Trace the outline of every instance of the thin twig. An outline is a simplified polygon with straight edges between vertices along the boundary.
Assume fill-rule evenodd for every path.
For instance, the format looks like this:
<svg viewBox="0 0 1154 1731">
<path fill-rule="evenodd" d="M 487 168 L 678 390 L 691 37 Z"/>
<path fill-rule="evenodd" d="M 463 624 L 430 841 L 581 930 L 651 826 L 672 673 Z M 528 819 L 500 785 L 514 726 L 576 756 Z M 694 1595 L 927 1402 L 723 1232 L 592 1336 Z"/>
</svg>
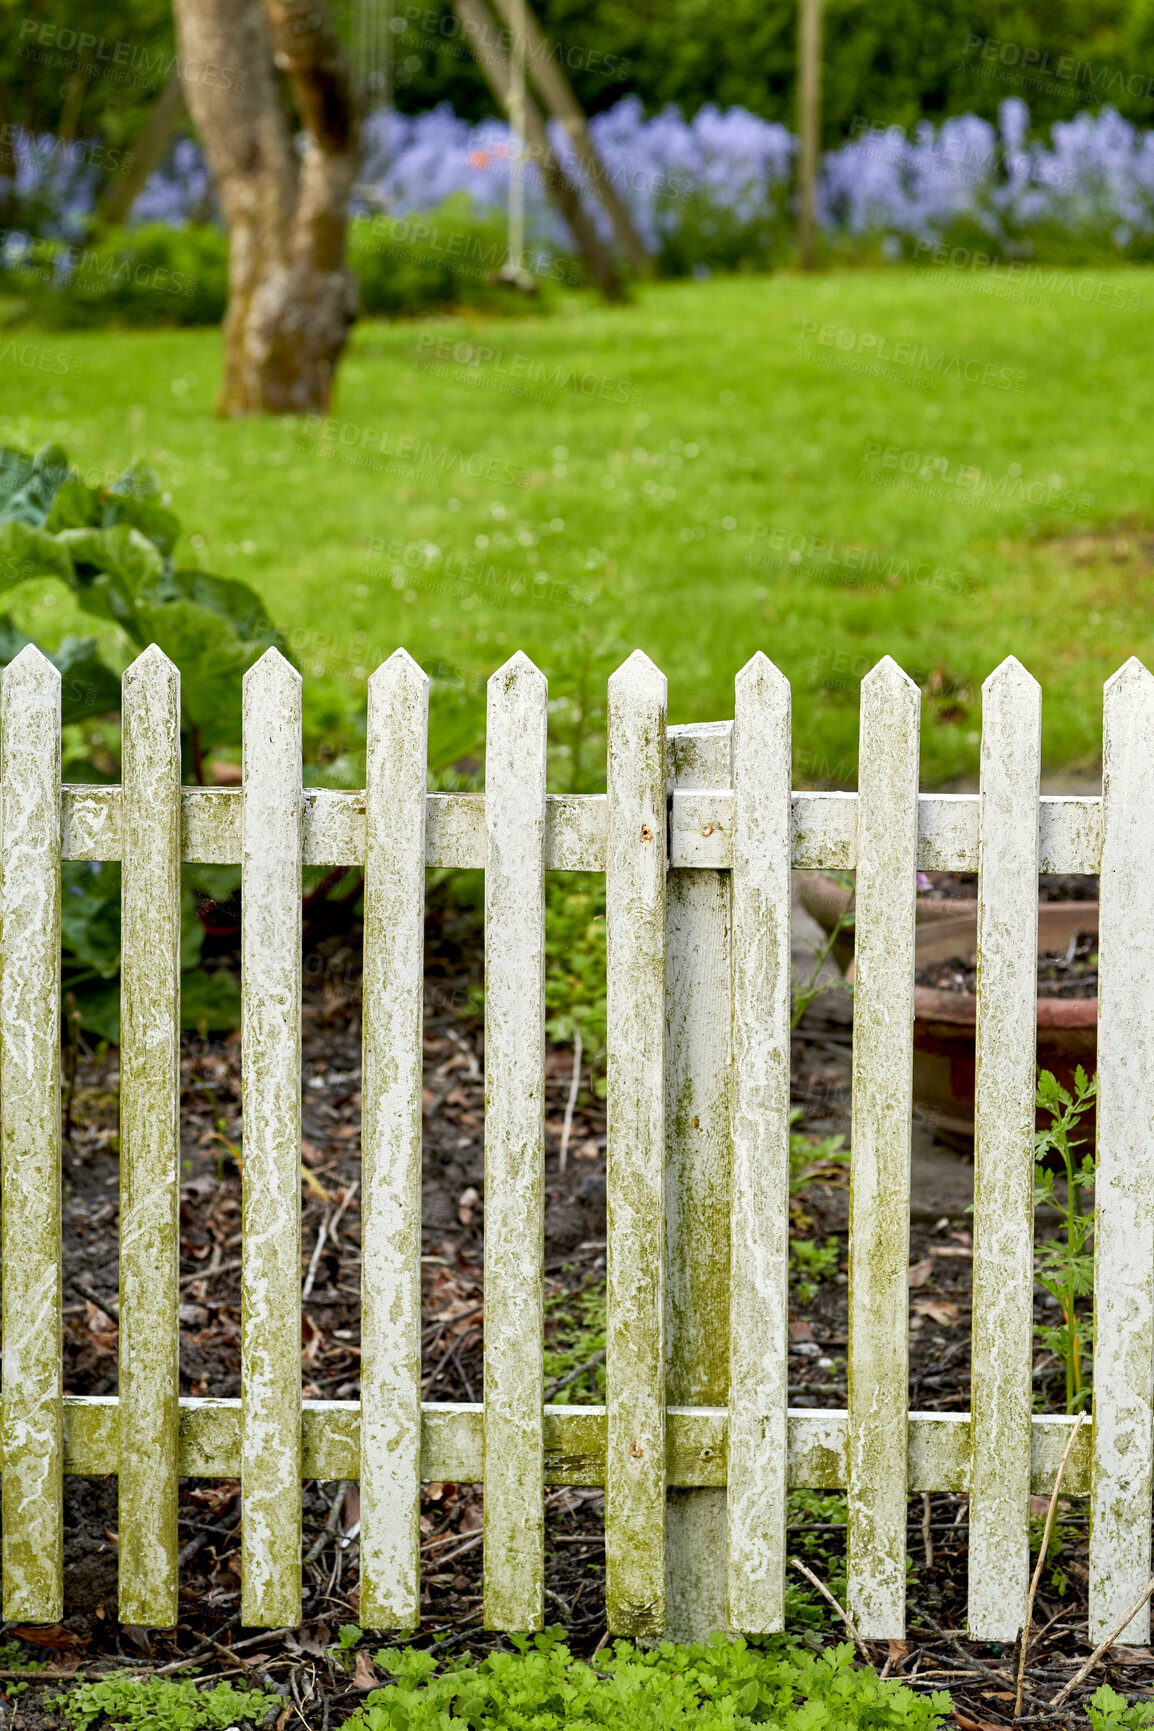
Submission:
<svg viewBox="0 0 1154 1731">
<path fill-rule="evenodd" d="M 335 1213 L 332 1217 L 329 1227 L 329 1239 L 336 1245 L 338 1237 L 338 1228 L 346 1210 L 353 1200 L 359 1187 L 360 1180 L 356 1179 L 347 1187 Z"/>
<path fill-rule="evenodd" d="M 546 1390 L 544 1396 L 545 1403 L 551 1401 L 558 1392 L 580 1379 L 584 1374 L 600 1365 L 606 1359 L 606 1349 L 600 1349 L 587 1360 L 565 1376 L 552 1383 Z"/>
<path fill-rule="evenodd" d="M 573 1066 L 562 1129 L 558 1169 L 559 1173 L 565 1173 L 567 1166 L 568 1150 L 574 1112 L 579 1091 L 581 1063 L 583 1044 L 579 1026 L 574 1034 Z"/>
<path fill-rule="evenodd" d="M 1022 1632 L 1013 1719 L 1016 1721 L 1020 1714 L 1035 1597 L 1046 1561 L 1050 1536 L 1065 1470 L 1086 1414 L 1084 1407 L 1078 1415 L 1069 1437 L 1059 1464 L 1045 1522 L 1037 1563 L 1030 1583 L 1024 1624 Z"/>
<path fill-rule="evenodd" d="M 308 1300 L 312 1291 L 320 1258 L 329 1229 L 330 1214 L 326 1214 L 319 1229 L 315 1246 L 310 1261 L 301 1297 L 302 1304 Z"/>
<path fill-rule="evenodd" d="M 866 1664 L 872 1665 L 872 1659 L 861 1636 L 846 1611 L 832 1593 L 805 1564 L 795 1557 L 790 1560 L 792 1564 L 826 1599 L 837 1613 Z"/>
<path fill-rule="evenodd" d="M 967 1667 L 1004 1686 L 1013 1684 L 1013 1678 L 984 1664 L 966 1651 L 953 1633 L 941 1627 L 923 1610 L 919 1610 L 919 1616 L 924 1623 L 951 1646 Z M 1043 1707 L 1049 1707 L 1050 1703 L 1026 1689 L 1024 1693 L 1027 1698 Z"/>
<path fill-rule="evenodd" d="M 1052 1708 L 1057 1708 L 1082 1681 L 1105 1652 L 1109 1648 L 1147 1601 L 1154 1593 L 1154 1577 L 1152 1577 L 1136 1600 L 1114 1625 L 1078 1672 L 1048 1704 Z"/>
<path fill-rule="evenodd" d="M 332 1504 L 323 1529 L 303 1558 L 303 1566 L 308 1566 L 317 1559 L 324 1547 L 334 1534 L 341 1517 L 349 1487 L 349 1481 L 342 1481 Z"/>
<path fill-rule="evenodd" d="M 928 1492 L 923 1492 L 922 1528 L 924 1560 L 927 1571 L 933 1567 L 934 1561 L 934 1551 L 931 1526 L 932 1514 L 930 1496 Z"/>
<path fill-rule="evenodd" d="M 114 1322 L 119 1323 L 119 1305 L 116 1299 L 110 1298 L 103 1298 L 91 1288 L 74 1279 L 72 1284 L 76 1292 L 94 1305 Z"/>
</svg>

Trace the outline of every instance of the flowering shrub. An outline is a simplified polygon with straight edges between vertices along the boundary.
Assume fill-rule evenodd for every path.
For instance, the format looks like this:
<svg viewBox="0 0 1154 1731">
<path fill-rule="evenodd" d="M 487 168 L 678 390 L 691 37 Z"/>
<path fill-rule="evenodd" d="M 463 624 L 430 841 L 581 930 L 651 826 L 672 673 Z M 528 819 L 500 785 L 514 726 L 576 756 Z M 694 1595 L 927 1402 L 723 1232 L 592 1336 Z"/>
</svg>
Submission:
<svg viewBox="0 0 1154 1731">
<path fill-rule="evenodd" d="M 1026 104 L 1014 97 L 1002 103 L 997 126 L 972 114 L 919 124 L 911 138 L 898 127 L 855 126 L 853 137 L 823 158 L 818 217 L 831 245 L 844 251 L 876 250 L 894 258 L 962 237 L 998 256 L 1154 256 L 1154 132 L 1141 130 L 1110 108 L 1053 125 L 1049 142 L 1031 135 Z M 738 108 L 704 107 L 689 121 L 671 106 L 648 119 L 635 95 L 590 120 L 590 131 L 611 179 L 664 272 L 675 274 L 771 265 L 792 242 L 791 190 L 796 142 L 785 128 Z M 500 228 L 517 150 L 508 126 L 492 118 L 471 125 L 443 105 L 415 116 L 380 110 L 367 120 L 365 160 L 353 203 L 356 215 L 400 221 L 450 205 L 471 208 L 478 222 Z M 69 239 L 83 231 L 98 179 L 92 163 L 46 150 L 45 141 L 21 138 L 15 176 L 0 177 L 0 201 L 22 210 L 32 231 Z M 183 138 L 137 200 L 134 223 L 180 225 L 208 220 L 214 210 L 209 178 L 196 143 Z M 550 202 L 539 167 L 529 154 L 524 162 L 528 237 L 534 274 L 559 277 L 551 262 L 571 248 L 570 238 Z M 566 136 L 556 123 L 550 133 L 557 158 L 579 184 L 585 178 Z M 608 240 L 612 231 L 597 204 L 592 211 Z M 386 302 L 410 293 L 389 284 Z"/>
</svg>

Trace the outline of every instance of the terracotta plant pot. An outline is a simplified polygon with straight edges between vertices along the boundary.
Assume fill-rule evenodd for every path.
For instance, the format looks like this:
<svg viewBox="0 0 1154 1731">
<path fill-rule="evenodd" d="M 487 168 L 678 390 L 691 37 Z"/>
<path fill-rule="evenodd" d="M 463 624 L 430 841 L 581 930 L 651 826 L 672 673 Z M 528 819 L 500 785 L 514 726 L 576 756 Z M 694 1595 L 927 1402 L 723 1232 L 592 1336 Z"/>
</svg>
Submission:
<svg viewBox="0 0 1154 1731">
<path fill-rule="evenodd" d="M 916 985 L 913 1075 L 914 1109 L 924 1115 L 942 1139 L 967 1151 L 973 1146 L 974 1120 L 976 996 Z M 1091 1075 L 1096 1067 L 1097 999 L 1065 999 L 1041 997 L 1037 1001 L 1037 1063 L 1072 1091 L 1075 1070 L 1079 1064 Z M 956 956 L 972 961 L 976 954 L 976 913 L 920 926 L 916 942 L 916 965 Z M 1038 917 L 1038 954 L 1063 950 L 1075 932 L 1098 930 L 1098 904 L 1088 902 L 1040 903 Z M 1078 1133 L 1091 1140 L 1094 1132 L 1093 1113 L 1088 1113 Z"/>
</svg>

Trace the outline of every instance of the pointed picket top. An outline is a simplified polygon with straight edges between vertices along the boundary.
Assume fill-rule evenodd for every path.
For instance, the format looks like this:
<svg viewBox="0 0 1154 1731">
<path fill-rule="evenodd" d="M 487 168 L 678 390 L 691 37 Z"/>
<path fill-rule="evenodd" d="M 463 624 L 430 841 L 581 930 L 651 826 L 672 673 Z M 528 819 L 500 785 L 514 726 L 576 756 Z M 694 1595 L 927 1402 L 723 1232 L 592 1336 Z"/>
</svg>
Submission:
<svg viewBox="0 0 1154 1731">
<path fill-rule="evenodd" d="M 367 681 L 369 690 L 382 693 L 397 691 L 405 691 L 415 696 L 422 692 L 427 693 L 430 683 L 429 677 L 404 647 L 398 647 L 388 659 L 374 670 Z"/>
<path fill-rule="evenodd" d="M 1154 676 L 1137 656 L 1131 656 L 1118 670 L 1105 681 L 1103 689 L 1105 705 L 1121 700 L 1123 695 L 1148 697 L 1154 689 Z"/>
<path fill-rule="evenodd" d="M 243 675 L 242 688 L 245 696 L 264 690 L 273 691 L 302 687 L 301 674 L 275 646 L 271 646 L 264 653 Z"/>
<path fill-rule="evenodd" d="M 147 689 L 166 696 L 174 690 L 179 694 L 180 676 L 179 669 L 156 643 L 152 643 L 137 656 L 124 671 L 122 677 L 122 690 L 127 694 L 130 690 Z"/>
<path fill-rule="evenodd" d="M 664 705 L 667 698 L 667 678 L 651 659 L 641 650 L 635 650 L 609 678 L 608 687 L 610 698 L 628 696 Z"/>
<path fill-rule="evenodd" d="M 1039 682 L 1015 656 L 1009 655 L 988 675 L 982 686 L 983 697 L 990 697 L 1004 692 L 1019 691 L 1038 694 L 1040 699 L 1041 688 Z"/>
<path fill-rule="evenodd" d="M 864 676 L 861 682 L 862 694 L 888 691 L 908 696 L 920 697 L 920 690 L 916 683 L 888 653 Z"/>
<path fill-rule="evenodd" d="M 547 694 L 548 684 L 546 676 L 523 651 L 518 650 L 491 675 L 487 683 L 488 698 L 490 703 L 504 695 L 511 697 L 518 690 L 525 692 L 537 690 Z"/>
<path fill-rule="evenodd" d="M 61 683 L 61 673 L 35 643 L 28 643 L 12 660 L 3 671 L 2 679 L 5 690 L 10 686 L 28 690 L 42 689 L 47 692 L 58 690 Z"/>
<path fill-rule="evenodd" d="M 735 691 L 739 704 L 742 699 L 760 706 L 779 710 L 784 704 L 787 714 L 791 695 L 790 682 L 765 653 L 757 650 L 735 676 Z"/>
</svg>

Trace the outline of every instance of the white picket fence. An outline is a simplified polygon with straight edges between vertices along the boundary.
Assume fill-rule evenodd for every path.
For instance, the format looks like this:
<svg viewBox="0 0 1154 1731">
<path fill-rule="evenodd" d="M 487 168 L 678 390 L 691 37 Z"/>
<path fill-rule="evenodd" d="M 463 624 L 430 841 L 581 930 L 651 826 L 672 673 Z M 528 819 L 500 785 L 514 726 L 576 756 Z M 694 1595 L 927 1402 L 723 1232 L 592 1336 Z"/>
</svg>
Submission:
<svg viewBox="0 0 1154 1731">
<path fill-rule="evenodd" d="M 903 1635 L 907 1497 L 925 1491 L 970 1494 L 969 1629 L 976 1638 L 1012 1640 L 1024 1620 L 1029 1494 L 1050 1490 L 1072 1419 L 1031 1415 L 1032 1169 L 1036 872 L 1101 872 L 1098 1155 L 1093 1423 L 1080 1433 L 1064 1485 L 1092 1498 L 1091 1629 L 1101 1632 L 1133 1599 L 1150 1574 L 1154 1325 L 1154 681 L 1132 660 L 1106 685 L 1103 798 L 1039 798 L 1040 688 L 1013 659 L 985 682 L 980 795 L 918 795 L 919 691 L 888 658 L 862 682 L 859 793 L 790 793 L 790 687 L 761 654 L 737 675 L 734 723 L 667 728 L 665 677 L 638 652 L 610 679 L 606 796 L 546 793 L 546 679 L 519 654 L 490 679 L 485 795 L 426 793 L 427 679 L 401 650 L 370 678 L 366 792 L 301 791 L 300 677 L 272 650 L 245 677 L 243 788 L 217 791 L 180 786 L 178 672 L 152 647 L 124 674 L 122 787 L 60 786 L 60 678 L 31 646 L 4 671 L 0 712 L 0 1117 L 3 1195 L 3 1616 L 55 1621 L 62 1614 L 62 1474 L 119 1474 L 120 1618 L 165 1627 L 177 1618 L 177 1475 L 242 1479 L 244 1622 L 293 1626 L 301 1616 L 301 1479 L 361 1481 L 361 1621 L 372 1628 L 415 1628 L 419 1613 L 419 1493 L 422 1480 L 484 1484 L 485 1622 L 522 1631 L 542 1624 L 545 1485 L 605 1486 L 608 1627 L 624 1634 L 772 1631 L 783 1623 L 788 1489 L 847 1489 L 850 1610 L 867 1639 Z M 972 1413 L 908 1411 L 908 1285 L 915 875 L 918 868 L 981 871 Z M 787 1352 L 790 874 L 793 867 L 857 869 L 857 973 L 853 1062 L 848 1410 L 788 1410 Z M 608 1353 L 606 1405 L 543 1408 L 543 874 L 576 869 L 606 872 L 608 947 Z M 426 866 L 486 869 L 485 1399 L 480 1405 L 420 1402 L 421 1038 L 423 895 Z M 240 1400 L 178 1398 L 179 861 L 243 866 L 243 1368 Z M 365 869 L 361 1402 L 302 1401 L 300 1345 L 300 888 L 303 863 Z M 119 1397 L 61 1395 L 60 859 L 122 861 L 124 899 Z M 1126 1636 L 1147 1639 L 1146 1610 Z"/>
</svg>

